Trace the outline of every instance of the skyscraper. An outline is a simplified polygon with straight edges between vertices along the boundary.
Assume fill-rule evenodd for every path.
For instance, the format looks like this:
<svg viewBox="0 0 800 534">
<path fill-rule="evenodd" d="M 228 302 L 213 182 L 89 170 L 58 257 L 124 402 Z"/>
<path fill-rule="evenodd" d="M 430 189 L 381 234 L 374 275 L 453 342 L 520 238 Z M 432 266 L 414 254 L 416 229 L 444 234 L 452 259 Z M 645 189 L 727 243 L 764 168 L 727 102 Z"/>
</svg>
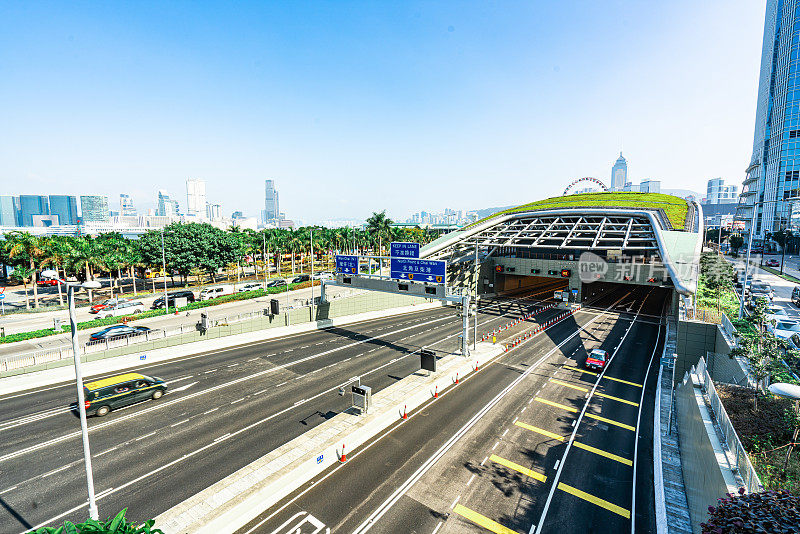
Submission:
<svg viewBox="0 0 800 534">
<path fill-rule="evenodd" d="M 19 209 L 17 197 L 2 195 L 0 198 L 0 226 L 15 227 L 20 225 L 19 216 Z"/>
<path fill-rule="evenodd" d="M 58 224 L 63 225 L 75 225 L 78 223 L 77 206 L 77 200 L 75 196 L 61 195 L 49 195 L 50 215 L 58 215 Z"/>
<path fill-rule="evenodd" d="M 622 155 L 622 151 L 612 168 L 610 188 L 613 191 L 622 191 L 624 188 L 627 181 L 627 160 Z"/>
<path fill-rule="evenodd" d="M 204 217 L 206 214 L 206 183 L 202 180 L 189 179 L 186 181 L 187 195 L 187 214 L 193 216 Z"/>
<path fill-rule="evenodd" d="M 19 195 L 19 203 L 21 226 L 34 226 L 33 219 L 33 215 L 49 215 L 49 204 L 47 196 L 35 195 Z"/>
<path fill-rule="evenodd" d="M 725 185 L 723 178 L 708 179 L 707 186 L 706 204 L 711 205 L 736 203 L 738 195 L 738 188 L 734 185 Z"/>
<path fill-rule="evenodd" d="M 158 190 L 158 205 L 157 216 L 177 216 L 179 213 L 179 206 L 177 201 L 170 199 L 170 198 L 166 190 Z"/>
<path fill-rule="evenodd" d="M 266 195 L 265 200 L 265 222 L 274 222 L 280 219 L 279 202 L 279 196 L 277 191 L 275 188 L 275 184 L 273 180 L 265 180 L 265 191 Z"/>
<path fill-rule="evenodd" d="M 754 220 L 753 234 L 760 239 L 766 233 L 780 230 L 788 226 L 790 205 L 795 202 L 789 200 L 800 196 L 800 76 L 800 65 L 797 61 L 800 45 L 796 25 L 800 24 L 800 4 L 779 0 L 767 0 L 766 7 L 752 156 L 747 167 L 736 217 L 743 221 L 748 230 Z"/>
<path fill-rule="evenodd" d="M 98 195 L 86 196 L 80 196 L 81 208 L 81 217 L 83 222 L 105 222 L 109 220 L 109 215 L 108 198 L 105 196 L 96 196 Z"/>
<path fill-rule="evenodd" d="M 136 216 L 137 212 L 134 205 L 133 199 L 129 195 L 125 194 L 120 194 L 120 216 Z"/>
</svg>

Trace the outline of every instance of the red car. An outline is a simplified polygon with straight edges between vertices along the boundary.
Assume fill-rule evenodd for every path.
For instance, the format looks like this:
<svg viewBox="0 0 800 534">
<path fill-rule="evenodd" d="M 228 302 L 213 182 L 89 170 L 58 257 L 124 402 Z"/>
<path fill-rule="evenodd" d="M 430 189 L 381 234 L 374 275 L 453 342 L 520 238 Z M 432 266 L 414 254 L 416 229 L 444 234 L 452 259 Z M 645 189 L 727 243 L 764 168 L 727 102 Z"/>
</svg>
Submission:
<svg viewBox="0 0 800 534">
<path fill-rule="evenodd" d="M 593 349 L 587 357 L 585 364 L 587 368 L 599 370 L 603 369 L 608 359 L 608 354 L 605 350 L 599 349 Z"/>
<path fill-rule="evenodd" d="M 38 280 L 37 281 L 37 285 L 41 287 L 52 286 L 56 286 L 58 285 L 58 281 L 53 279 L 40 279 Z"/>
<path fill-rule="evenodd" d="M 130 299 L 124 298 L 115 298 L 113 299 L 108 299 L 101 303 L 91 306 L 89 312 L 95 314 L 107 308 L 112 307 L 119 303 L 126 302 Z"/>
<path fill-rule="evenodd" d="M 780 265 L 779 261 L 776 259 L 769 259 L 765 261 L 765 265 L 769 267 L 779 267 Z"/>
</svg>

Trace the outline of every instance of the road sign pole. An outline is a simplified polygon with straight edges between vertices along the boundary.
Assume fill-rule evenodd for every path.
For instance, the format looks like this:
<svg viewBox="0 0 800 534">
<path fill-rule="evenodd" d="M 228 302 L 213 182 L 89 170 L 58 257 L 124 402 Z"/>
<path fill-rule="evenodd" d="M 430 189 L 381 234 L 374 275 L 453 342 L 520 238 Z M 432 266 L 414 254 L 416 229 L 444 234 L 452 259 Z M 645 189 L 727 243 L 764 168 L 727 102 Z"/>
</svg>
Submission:
<svg viewBox="0 0 800 534">
<path fill-rule="evenodd" d="M 470 299 L 469 295 L 465 295 L 462 299 L 462 354 L 465 358 L 469 356 L 469 332 L 468 334 L 469 326 L 469 313 Z"/>
<path fill-rule="evenodd" d="M 475 274 L 474 278 L 475 286 L 475 304 L 476 308 L 475 311 L 474 330 L 473 335 L 474 339 L 474 343 L 473 347 L 476 351 L 477 346 L 478 324 L 478 281 L 479 277 L 478 256 L 478 243 L 476 239 L 475 246 Z"/>
</svg>

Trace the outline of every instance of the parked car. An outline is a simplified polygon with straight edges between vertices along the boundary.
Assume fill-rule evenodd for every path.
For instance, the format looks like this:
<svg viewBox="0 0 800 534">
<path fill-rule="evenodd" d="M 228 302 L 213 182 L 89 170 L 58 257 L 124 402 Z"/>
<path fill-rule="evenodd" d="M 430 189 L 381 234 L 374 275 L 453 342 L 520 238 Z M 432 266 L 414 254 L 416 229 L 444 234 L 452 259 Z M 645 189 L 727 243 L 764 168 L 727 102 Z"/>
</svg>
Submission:
<svg viewBox="0 0 800 534">
<path fill-rule="evenodd" d="M 268 282 L 267 286 L 268 288 L 284 286 L 288 284 L 287 283 L 285 279 L 278 279 Z"/>
<path fill-rule="evenodd" d="M 795 305 L 800 306 L 800 286 L 795 286 L 792 291 L 791 300 Z"/>
<path fill-rule="evenodd" d="M 765 316 L 768 321 L 774 320 L 777 321 L 790 321 L 792 320 L 785 309 L 780 306 L 771 304 L 766 307 L 766 312 Z"/>
<path fill-rule="evenodd" d="M 186 298 L 188 304 L 196 301 L 194 293 L 190 290 L 182 290 L 173 292 L 167 294 L 168 302 L 169 306 L 173 307 L 175 303 L 175 299 L 180 298 Z M 154 300 L 151 306 L 152 309 L 159 309 L 164 308 L 165 300 L 163 296 Z"/>
<path fill-rule="evenodd" d="M 199 300 L 208 300 L 222 296 L 229 295 L 234 293 L 233 285 L 224 285 L 207 287 L 202 290 L 199 295 Z"/>
<path fill-rule="evenodd" d="M 57 280 L 53 279 L 44 278 L 42 279 L 38 279 L 36 284 L 40 287 L 55 286 L 57 286 L 59 282 Z"/>
<path fill-rule="evenodd" d="M 116 305 L 123 302 L 127 302 L 130 300 L 126 298 L 114 298 L 112 299 L 108 299 L 100 303 L 91 306 L 89 310 L 90 313 L 97 313 L 103 310 Z"/>
<path fill-rule="evenodd" d="M 764 262 L 765 266 L 772 267 L 778 267 L 780 266 L 780 262 L 776 259 L 769 259 Z"/>
<path fill-rule="evenodd" d="M 311 280 L 310 275 L 306 274 L 302 274 L 302 275 L 297 276 L 290 282 L 293 283 L 299 283 Z"/>
<path fill-rule="evenodd" d="M 793 334 L 800 333 L 800 322 L 794 321 L 777 321 L 775 325 L 769 324 L 767 326 L 767 330 L 778 338 L 785 339 L 789 339 Z"/>
<path fill-rule="evenodd" d="M 105 416 L 111 411 L 118 408 L 151 399 L 156 400 L 162 397 L 167 389 L 167 385 L 163 379 L 137 373 L 127 373 L 84 384 L 84 404 L 87 415 Z"/>
<path fill-rule="evenodd" d="M 248 282 L 243 284 L 237 288 L 237 292 L 241 292 L 254 291 L 258 290 L 263 289 L 263 284 L 259 282 Z"/>
<path fill-rule="evenodd" d="M 142 334 L 150 331 L 150 328 L 142 326 L 118 325 L 112 325 L 90 335 L 90 342 L 118 339 Z"/>
<path fill-rule="evenodd" d="M 589 354 L 586 359 L 585 365 L 588 368 L 599 370 L 603 369 L 608 359 L 608 355 L 607 351 L 600 349 L 593 349 Z"/>
<path fill-rule="evenodd" d="M 132 301 L 128 302 L 120 302 L 112 306 L 107 307 L 97 312 L 98 318 L 105 318 L 119 316 L 132 315 L 144 312 L 146 309 L 145 305 L 141 302 L 137 301 Z"/>
</svg>

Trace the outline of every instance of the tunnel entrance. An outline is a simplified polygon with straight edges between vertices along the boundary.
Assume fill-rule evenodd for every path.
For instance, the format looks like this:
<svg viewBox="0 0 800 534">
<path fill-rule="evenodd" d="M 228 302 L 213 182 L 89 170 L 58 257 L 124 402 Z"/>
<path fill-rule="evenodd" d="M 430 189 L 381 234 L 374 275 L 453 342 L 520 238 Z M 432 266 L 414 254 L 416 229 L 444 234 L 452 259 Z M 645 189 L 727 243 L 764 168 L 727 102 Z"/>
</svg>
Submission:
<svg viewBox="0 0 800 534">
<path fill-rule="evenodd" d="M 498 274 L 496 278 L 496 293 L 500 296 L 529 297 L 543 300 L 552 299 L 555 291 L 568 289 L 569 280 L 565 278 L 553 278 L 537 276 L 526 276 L 503 274 Z"/>
<path fill-rule="evenodd" d="M 617 311 L 627 311 L 634 312 L 641 309 L 641 314 L 647 315 L 660 316 L 665 310 L 669 310 L 673 298 L 677 298 L 673 288 L 609 282 L 582 283 L 581 291 L 584 307 L 603 308 L 611 306 Z"/>
</svg>

